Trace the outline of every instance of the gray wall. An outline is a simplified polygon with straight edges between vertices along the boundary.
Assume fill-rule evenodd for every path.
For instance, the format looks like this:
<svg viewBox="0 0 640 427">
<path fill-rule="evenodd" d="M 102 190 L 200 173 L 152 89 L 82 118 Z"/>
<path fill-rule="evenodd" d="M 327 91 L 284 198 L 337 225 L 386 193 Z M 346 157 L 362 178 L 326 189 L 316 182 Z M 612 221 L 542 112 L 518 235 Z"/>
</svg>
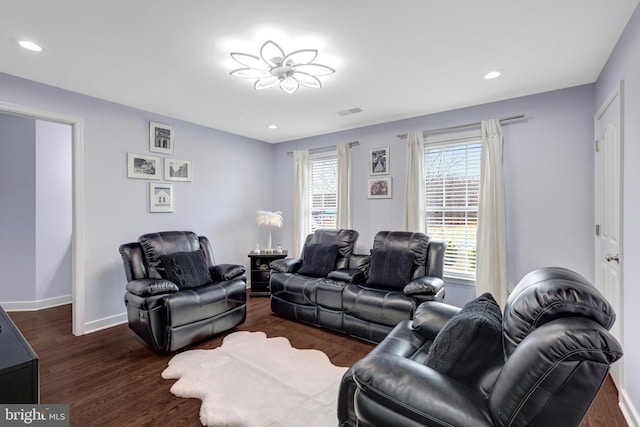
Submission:
<svg viewBox="0 0 640 427">
<path fill-rule="evenodd" d="M 274 229 L 274 242 L 291 248 L 292 188 L 292 157 L 285 153 L 294 149 L 318 147 L 356 140 L 361 144 L 353 148 L 353 225 L 360 233 L 357 252 L 367 252 L 377 231 L 387 229 L 401 229 L 404 197 L 405 142 L 395 137 L 398 133 L 435 128 L 524 113 L 527 119 L 505 125 L 505 164 L 508 225 L 509 280 L 513 285 L 534 268 L 550 265 L 563 265 L 593 279 L 593 154 L 592 150 L 594 85 L 587 85 L 568 89 L 279 144 L 274 146 L 167 118 L 0 74 L 0 83 L 5 81 L 3 97 L 10 102 L 81 116 L 85 118 L 86 220 L 86 304 L 88 321 L 101 319 L 123 312 L 120 297 L 124 278 L 117 252 L 118 245 L 148 231 L 173 228 L 193 229 L 212 238 L 219 262 L 245 262 L 246 252 L 266 240 L 266 230 L 255 225 L 255 210 L 283 210 L 285 221 L 283 229 Z M 126 151 L 148 153 L 148 119 L 171 124 L 176 128 L 176 157 L 194 160 L 195 180 L 191 183 L 176 183 L 176 212 L 172 214 L 149 214 L 146 199 L 148 181 L 126 179 Z M 369 149 L 390 147 L 390 170 L 393 181 L 393 198 L 371 200 L 365 197 Z M 461 306 L 475 295 L 475 287 L 447 282 L 447 301 Z"/>
<path fill-rule="evenodd" d="M 71 256 L 72 224 L 72 131 L 71 125 L 36 120 L 35 158 L 30 161 L 35 164 L 36 181 L 35 186 L 36 209 L 35 220 L 35 278 L 36 300 L 39 301 L 56 299 L 55 304 L 71 302 L 72 288 L 72 260 Z"/>
<path fill-rule="evenodd" d="M 210 238 L 217 261 L 239 263 L 248 266 L 247 253 L 254 248 L 261 232 L 255 221 L 256 210 L 271 209 L 273 145 L 130 108 L 0 73 L 0 101 L 80 117 L 84 119 L 85 167 L 85 227 L 84 234 L 85 256 L 85 322 L 88 330 L 125 318 L 122 297 L 124 291 L 125 279 L 118 248 L 121 243 L 135 241 L 140 234 L 167 229 L 192 230 Z M 149 154 L 149 120 L 172 125 L 175 130 L 175 158 L 193 160 L 194 182 L 175 182 L 175 213 L 148 213 L 148 180 L 127 179 L 126 152 Z M 0 285 L 0 295 L 11 292 L 4 288 L 13 288 L 16 284 L 3 281 Z"/>
<path fill-rule="evenodd" d="M 352 148 L 353 227 L 361 233 L 356 250 L 367 253 L 372 244 L 375 233 L 381 230 L 401 230 L 404 199 L 406 143 L 395 135 L 409 131 L 431 129 L 476 122 L 484 119 L 509 116 L 524 113 L 527 119 L 508 123 L 503 126 L 504 140 L 505 187 L 508 225 L 509 282 L 515 284 L 529 271 L 544 266 L 559 265 L 574 269 L 593 281 L 593 195 L 593 84 L 442 113 L 279 144 L 275 146 L 274 163 L 276 171 L 274 199 L 279 210 L 283 210 L 285 218 L 291 218 L 293 209 L 293 158 L 285 153 L 297 149 L 318 147 L 356 140 L 361 144 Z M 393 179 L 393 199 L 367 199 L 366 190 L 369 149 L 390 147 L 390 174 Z M 455 284 L 449 281 L 446 285 L 448 302 L 460 306 L 475 296 L 475 287 Z M 291 248 L 291 228 L 283 228 L 278 239 Z"/>
<path fill-rule="evenodd" d="M 0 114 L 0 236 L 2 244 L 0 244 L 0 269 L 3 273 L 3 279 L 0 283 L 0 301 L 35 301 L 36 297 L 34 264 L 35 256 L 35 120 L 26 118 Z"/>
<path fill-rule="evenodd" d="M 640 239 L 640 223 L 637 216 L 640 211 L 640 169 L 637 164 L 640 157 L 640 57 L 640 8 L 633 15 L 596 83 L 594 114 L 604 103 L 621 80 L 624 81 L 622 118 L 623 124 L 623 211 L 622 262 L 624 286 L 623 291 L 623 310 L 624 328 L 622 341 L 625 353 L 624 358 L 624 372 L 622 396 L 632 408 L 640 408 L 640 337 L 634 327 L 640 322 L 640 318 L 635 305 L 640 299 L 640 288 L 637 284 L 637 279 L 640 275 L 640 249 L 637 244 Z M 635 425 L 640 425 L 640 418 L 634 409 Z"/>
</svg>

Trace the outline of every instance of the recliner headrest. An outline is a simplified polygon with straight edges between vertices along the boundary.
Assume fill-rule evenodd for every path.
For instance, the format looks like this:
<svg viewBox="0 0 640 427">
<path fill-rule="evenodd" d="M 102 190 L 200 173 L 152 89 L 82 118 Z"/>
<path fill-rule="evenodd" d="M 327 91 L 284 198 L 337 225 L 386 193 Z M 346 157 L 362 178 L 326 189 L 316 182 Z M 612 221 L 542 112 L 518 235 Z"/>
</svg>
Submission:
<svg viewBox="0 0 640 427">
<path fill-rule="evenodd" d="M 166 231 L 162 232 L 150 233 L 142 235 L 137 239 L 142 248 L 148 272 L 149 278 L 162 278 L 164 273 L 159 256 L 171 254 L 178 252 L 191 252 L 200 250 L 198 234 L 188 231 Z"/>
<path fill-rule="evenodd" d="M 422 233 L 399 231 L 380 231 L 374 237 L 373 250 L 408 250 L 415 255 L 415 264 L 423 266 L 426 264 L 426 260 L 429 243 L 429 238 L 426 234 Z"/>
<path fill-rule="evenodd" d="M 353 252 L 359 234 L 356 230 L 344 229 L 337 229 L 326 228 L 322 229 L 317 229 L 305 239 L 305 246 L 310 244 L 333 245 L 338 245 L 338 255 L 337 255 L 335 268 L 347 268 L 348 266 L 349 258 Z"/>
<path fill-rule="evenodd" d="M 598 290 L 582 276 L 577 273 L 567 269 L 558 267 L 548 267 L 533 271 L 525 276 L 513 290 L 506 303 L 503 318 L 503 347 L 507 357 L 513 352 L 518 344 L 530 333 L 541 325 L 560 318 L 573 317 L 589 318 L 609 330 L 615 321 L 616 315 L 612 307 Z"/>
</svg>

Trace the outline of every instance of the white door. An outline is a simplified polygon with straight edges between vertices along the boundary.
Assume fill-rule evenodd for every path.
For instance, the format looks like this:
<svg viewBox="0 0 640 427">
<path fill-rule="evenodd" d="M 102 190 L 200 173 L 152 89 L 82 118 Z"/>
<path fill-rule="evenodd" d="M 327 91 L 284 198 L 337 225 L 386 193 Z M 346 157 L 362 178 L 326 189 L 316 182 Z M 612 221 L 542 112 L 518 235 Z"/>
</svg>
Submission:
<svg viewBox="0 0 640 427">
<path fill-rule="evenodd" d="M 611 332 L 622 344 L 623 319 L 622 306 L 622 264 L 624 260 L 621 250 L 621 229 L 622 223 L 621 219 L 622 193 L 621 182 L 622 171 L 621 164 L 622 156 L 621 133 L 622 87 L 621 83 L 596 115 L 595 120 L 596 153 L 595 158 L 595 211 L 596 233 L 595 249 L 596 285 L 612 305 L 618 315 Z M 611 375 L 619 390 L 622 389 L 622 362 L 618 362 L 612 367 Z"/>
</svg>

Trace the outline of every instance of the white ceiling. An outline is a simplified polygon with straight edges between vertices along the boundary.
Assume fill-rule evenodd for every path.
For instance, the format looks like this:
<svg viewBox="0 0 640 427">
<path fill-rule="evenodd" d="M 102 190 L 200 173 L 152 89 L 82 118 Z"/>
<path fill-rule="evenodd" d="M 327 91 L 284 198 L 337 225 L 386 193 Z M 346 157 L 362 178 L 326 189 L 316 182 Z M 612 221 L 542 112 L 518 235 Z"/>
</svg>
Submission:
<svg viewBox="0 0 640 427">
<path fill-rule="evenodd" d="M 107 100 L 264 141 L 279 142 L 595 82 L 639 0 L 328 0 L 321 1 L 293 0 L 0 0 L 0 71 Z M 302 88 L 291 96 L 276 88 L 255 92 L 250 81 L 228 76 L 238 66 L 228 55 L 232 50 L 258 55 L 260 46 L 269 38 L 279 44 L 286 53 L 303 48 L 319 49 L 316 62 L 336 68 L 336 73 L 323 78 L 323 89 Z M 18 47 L 15 41 L 26 37 L 46 47 L 39 55 Z M 503 77 L 488 82 L 482 76 L 493 68 L 503 70 Z M 342 117 L 336 112 L 358 107 L 364 112 Z M 279 130 L 266 129 L 268 124 L 278 124 Z"/>
</svg>

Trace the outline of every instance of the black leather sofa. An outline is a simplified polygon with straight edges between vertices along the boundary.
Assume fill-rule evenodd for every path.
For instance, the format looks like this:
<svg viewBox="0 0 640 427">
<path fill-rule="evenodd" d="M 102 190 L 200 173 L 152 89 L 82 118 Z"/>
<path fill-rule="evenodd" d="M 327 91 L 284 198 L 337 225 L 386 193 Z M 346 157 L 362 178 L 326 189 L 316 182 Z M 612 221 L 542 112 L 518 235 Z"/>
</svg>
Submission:
<svg viewBox="0 0 640 427">
<path fill-rule="evenodd" d="M 271 262 L 271 311 L 289 318 L 341 332 L 372 342 L 380 342 L 398 322 L 412 318 L 416 307 L 423 301 L 434 300 L 442 301 L 444 297 L 443 262 L 446 243 L 434 240 L 421 233 L 381 231 L 375 236 L 371 255 L 353 254 L 353 250 L 359 234 L 354 230 L 320 229 L 307 236 L 301 260 L 290 258 Z M 319 247 L 324 247 L 329 254 L 338 252 L 328 265 L 318 268 L 314 266 Z"/>
<path fill-rule="evenodd" d="M 168 231 L 141 235 L 137 242 L 122 244 L 119 249 L 123 262 L 127 281 L 125 297 L 129 327 L 150 346 L 156 351 L 174 351 L 230 329 L 244 322 L 246 318 L 246 281 L 244 265 L 222 264 L 215 265 L 209 240 L 190 231 Z"/>
<path fill-rule="evenodd" d="M 622 347 L 609 332 L 615 320 L 613 309 L 597 289 L 579 274 L 563 268 L 544 268 L 530 273 L 521 280 L 508 299 L 503 315 L 488 293 L 460 309 L 440 302 L 426 302 L 419 307 L 413 320 L 402 322 L 373 350 L 345 373 L 339 390 L 338 413 L 340 426 L 487 426 L 578 426 L 610 370 L 610 365 L 622 356 Z"/>
</svg>

